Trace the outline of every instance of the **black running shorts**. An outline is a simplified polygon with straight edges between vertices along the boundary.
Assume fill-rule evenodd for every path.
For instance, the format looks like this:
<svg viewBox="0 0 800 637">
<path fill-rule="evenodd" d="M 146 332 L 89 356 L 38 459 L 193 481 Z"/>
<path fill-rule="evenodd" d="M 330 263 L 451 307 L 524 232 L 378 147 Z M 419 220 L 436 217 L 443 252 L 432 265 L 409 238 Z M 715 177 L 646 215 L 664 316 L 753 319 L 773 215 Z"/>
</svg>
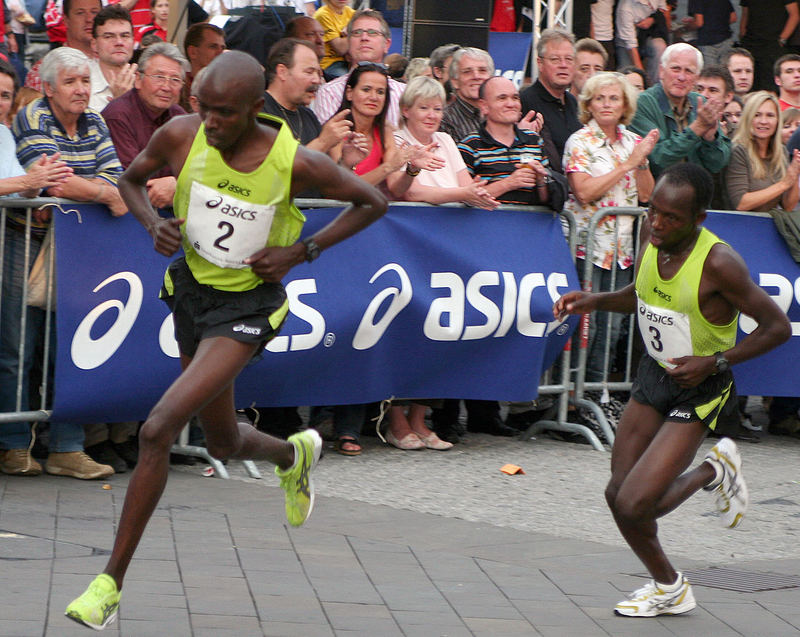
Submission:
<svg viewBox="0 0 800 637">
<path fill-rule="evenodd" d="M 695 388 L 681 388 L 651 356 L 644 355 L 639 364 L 637 376 L 632 386 L 631 397 L 640 403 L 651 406 L 664 416 L 666 420 L 682 422 L 702 421 L 709 429 L 714 430 L 720 415 L 729 409 L 736 407 L 735 392 L 732 373 L 730 371 L 710 376 Z"/>
<path fill-rule="evenodd" d="M 162 287 L 160 296 L 167 304 L 173 313 L 176 339 L 182 354 L 193 357 L 201 340 L 213 337 L 224 336 L 240 342 L 259 344 L 253 358 L 260 356 L 266 343 L 276 336 L 288 312 L 287 297 L 283 286 L 279 283 L 266 282 L 250 290 L 242 292 L 223 291 L 197 282 L 183 258 L 179 258 L 168 267 L 167 275 L 171 280 L 174 293 L 170 295 L 166 286 Z"/>
</svg>

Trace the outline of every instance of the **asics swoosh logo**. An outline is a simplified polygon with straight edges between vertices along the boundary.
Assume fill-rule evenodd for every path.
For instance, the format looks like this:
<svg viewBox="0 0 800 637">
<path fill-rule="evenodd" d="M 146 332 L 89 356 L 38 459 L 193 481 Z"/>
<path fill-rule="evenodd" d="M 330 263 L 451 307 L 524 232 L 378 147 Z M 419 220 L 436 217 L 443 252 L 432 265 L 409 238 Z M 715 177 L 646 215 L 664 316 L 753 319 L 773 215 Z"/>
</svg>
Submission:
<svg viewBox="0 0 800 637">
<path fill-rule="evenodd" d="M 301 445 L 302 453 L 303 454 L 300 474 L 298 478 L 298 490 L 306 496 L 310 498 L 309 479 L 309 471 L 310 465 L 307 461 L 307 451 L 305 447 Z"/>
</svg>

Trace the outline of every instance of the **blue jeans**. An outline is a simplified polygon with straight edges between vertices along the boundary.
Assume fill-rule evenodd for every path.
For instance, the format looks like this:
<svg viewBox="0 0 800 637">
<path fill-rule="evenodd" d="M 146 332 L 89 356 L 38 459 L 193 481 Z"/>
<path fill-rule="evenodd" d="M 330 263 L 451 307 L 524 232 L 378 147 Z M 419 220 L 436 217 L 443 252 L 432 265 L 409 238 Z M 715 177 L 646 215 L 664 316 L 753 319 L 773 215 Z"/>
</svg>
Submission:
<svg viewBox="0 0 800 637">
<path fill-rule="evenodd" d="M 616 312 L 593 312 L 591 319 L 589 331 L 585 381 L 592 382 L 602 381 L 604 376 L 604 369 L 606 336 L 610 329 L 609 366 L 609 372 L 614 362 L 622 324 L 626 315 Z M 612 271 L 604 269 L 593 264 L 592 269 L 592 292 L 603 292 L 612 291 L 611 284 Z M 633 279 L 633 267 L 617 270 L 614 285 L 614 291 L 623 288 L 631 283 Z M 578 258 L 579 273 L 582 278 L 586 261 Z"/>
<path fill-rule="evenodd" d="M 25 349 L 22 370 L 18 370 L 21 350 L 22 287 L 42 243 L 42 239 L 32 236 L 28 263 L 24 263 L 25 233 L 7 223 L 5 241 L 3 247 L 2 304 L 0 310 L 0 413 L 29 410 L 29 378 L 35 350 L 43 338 L 46 312 L 38 308 L 26 307 Z M 50 423 L 50 452 L 69 452 L 82 450 L 84 436 L 82 424 Z M 31 426 L 26 422 L 0 424 L 0 447 L 7 449 L 27 448 L 31 440 Z M 50 341 L 50 369 L 44 371 L 51 379 L 55 350 L 55 337 L 54 331 Z M 21 373 L 21 399 L 18 407 L 17 398 L 18 373 Z"/>
</svg>

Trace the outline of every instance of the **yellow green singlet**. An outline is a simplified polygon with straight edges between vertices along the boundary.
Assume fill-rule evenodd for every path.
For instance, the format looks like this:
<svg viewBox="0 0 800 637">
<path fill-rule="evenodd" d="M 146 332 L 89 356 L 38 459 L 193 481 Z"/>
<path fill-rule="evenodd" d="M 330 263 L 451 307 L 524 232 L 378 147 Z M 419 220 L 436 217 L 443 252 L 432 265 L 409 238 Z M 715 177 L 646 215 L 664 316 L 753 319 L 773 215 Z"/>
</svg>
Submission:
<svg viewBox="0 0 800 637">
<path fill-rule="evenodd" d="M 657 261 L 658 249 L 651 244 L 647 245 L 636 277 L 637 311 L 638 323 L 649 355 L 666 368 L 668 359 L 691 355 L 706 356 L 729 349 L 735 345 L 738 314 L 727 325 L 714 325 L 703 316 L 698 303 L 699 287 L 704 265 L 709 252 L 716 243 L 725 243 L 705 228 L 701 228 L 696 244 L 676 274 L 669 280 L 662 279 L 659 273 Z"/>
<path fill-rule="evenodd" d="M 247 291 L 264 282 L 242 261 L 265 246 L 287 246 L 293 244 L 299 237 L 305 218 L 293 203 L 290 192 L 293 162 L 298 145 L 287 125 L 272 116 L 259 114 L 260 124 L 280 129 L 271 149 L 261 165 L 253 172 L 243 173 L 228 166 L 217 149 L 208 145 L 202 123 L 198 130 L 177 181 L 174 203 L 175 217 L 187 219 L 181 228 L 187 265 L 198 282 L 224 291 Z M 165 277 L 165 286 L 171 287 L 170 277 Z"/>
</svg>

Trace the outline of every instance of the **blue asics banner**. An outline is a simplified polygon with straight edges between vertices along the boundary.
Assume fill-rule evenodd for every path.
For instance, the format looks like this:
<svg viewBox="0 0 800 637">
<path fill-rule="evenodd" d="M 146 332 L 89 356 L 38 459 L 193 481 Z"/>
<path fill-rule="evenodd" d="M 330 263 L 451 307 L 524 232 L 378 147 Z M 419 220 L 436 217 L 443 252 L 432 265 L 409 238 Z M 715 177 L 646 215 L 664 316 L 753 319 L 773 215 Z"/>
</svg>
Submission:
<svg viewBox="0 0 800 637">
<path fill-rule="evenodd" d="M 739 395 L 790 396 L 800 396 L 800 377 L 792 373 L 800 357 L 800 280 L 800 266 L 791 257 L 787 248 L 772 219 L 767 216 L 755 216 L 751 213 L 712 213 L 708 214 L 705 226 L 730 244 L 745 260 L 753 280 L 765 290 L 789 317 L 792 325 L 792 337 L 789 342 L 763 356 L 732 367 Z M 750 317 L 742 316 L 739 321 L 738 339 L 753 331 L 757 325 Z"/>
<path fill-rule="evenodd" d="M 491 212 L 458 208 L 393 206 L 386 216 L 356 236 L 324 252 L 318 261 L 294 268 L 285 282 L 291 311 L 280 335 L 269 344 L 262 359 L 246 368 L 236 382 L 237 404 L 265 406 L 362 403 L 397 397 L 523 400 L 535 398 L 541 372 L 549 367 L 565 343 L 576 318 L 563 325 L 552 320 L 552 303 L 565 291 L 579 286 L 557 215 L 517 211 Z M 111 218 L 103 207 L 79 206 L 83 220 L 57 214 L 57 360 L 53 419 L 63 421 L 118 421 L 142 419 L 181 369 L 168 307 L 156 298 L 169 260 L 155 253 L 150 237 L 132 217 Z M 310 211 L 304 234 L 312 234 L 338 214 L 338 210 Z"/>
</svg>

